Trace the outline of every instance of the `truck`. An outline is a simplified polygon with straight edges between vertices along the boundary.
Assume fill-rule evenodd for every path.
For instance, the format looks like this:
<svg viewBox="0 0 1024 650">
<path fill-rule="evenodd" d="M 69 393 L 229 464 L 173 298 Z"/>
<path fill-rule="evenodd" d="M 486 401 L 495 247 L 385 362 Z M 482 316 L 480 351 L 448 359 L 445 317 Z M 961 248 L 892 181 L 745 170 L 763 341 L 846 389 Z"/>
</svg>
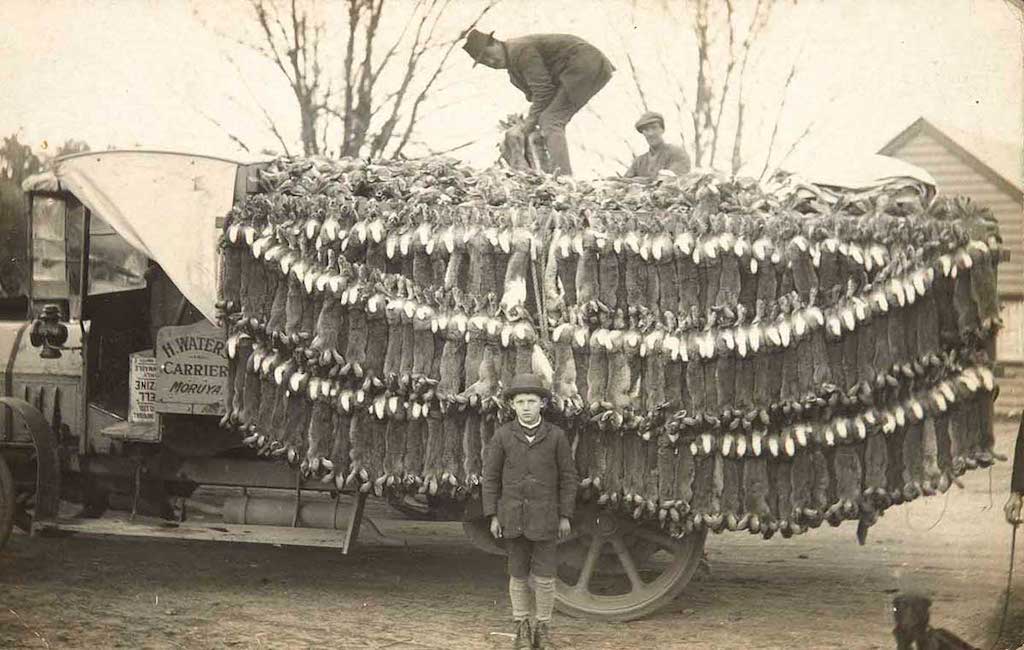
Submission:
<svg viewBox="0 0 1024 650">
<path fill-rule="evenodd" d="M 494 428 L 510 416 L 500 390 L 514 371 L 540 373 L 553 390 L 546 414 L 569 432 L 580 480 L 572 537 L 560 542 L 556 607 L 569 614 L 624 621 L 651 614 L 683 592 L 701 561 L 707 534 L 744 531 L 768 538 L 856 520 L 859 541 L 888 507 L 948 490 L 963 472 L 993 464 L 994 337 L 1000 325 L 995 280 L 1001 247 L 992 215 L 965 200 L 944 199 L 918 179 L 895 177 L 856 189 L 783 178 L 772 186 L 701 172 L 689 177 L 585 182 L 499 167 L 481 173 L 447 159 L 383 162 L 290 158 L 240 162 L 193 154 L 110 150 L 61 157 L 50 172 L 27 179 L 31 279 L 27 300 L 7 301 L 0 334 L 4 413 L 0 421 L 0 546 L 16 526 L 33 535 L 53 532 L 334 546 L 353 553 L 371 495 L 409 514 L 462 523 L 469 540 L 488 553 L 504 553 L 488 530 L 481 503 L 481 464 Z M 227 495 L 213 506 L 192 498 L 207 487 Z"/>
</svg>

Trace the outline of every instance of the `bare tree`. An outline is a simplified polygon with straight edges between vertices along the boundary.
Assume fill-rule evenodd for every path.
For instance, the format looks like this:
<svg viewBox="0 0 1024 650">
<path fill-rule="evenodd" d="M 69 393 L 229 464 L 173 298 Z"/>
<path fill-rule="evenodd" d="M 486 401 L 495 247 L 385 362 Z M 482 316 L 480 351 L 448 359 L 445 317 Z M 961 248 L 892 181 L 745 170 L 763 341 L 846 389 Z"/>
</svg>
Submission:
<svg viewBox="0 0 1024 650">
<path fill-rule="evenodd" d="M 500 0 L 485 0 L 469 24 L 456 34 L 442 27 L 442 19 L 459 0 L 347 0 L 326 4 L 315 0 L 246 0 L 255 29 L 255 36 L 232 40 L 256 52 L 274 65 L 290 87 L 297 109 L 299 139 L 305 155 L 336 154 L 345 156 L 400 157 L 412 142 L 426 104 L 443 76 L 453 52 L 463 38 Z M 273 119 L 265 107 L 260 106 L 266 126 L 288 154 L 287 128 Z M 238 136 L 229 132 L 230 139 L 248 149 Z M 208 116 L 209 120 L 224 129 L 221 123 Z M 384 31 L 385 23 L 394 28 Z"/>
<path fill-rule="evenodd" d="M 668 48 L 657 47 L 658 69 L 649 68 L 645 77 L 639 72 L 628 55 L 629 69 L 641 105 L 646 109 L 650 101 L 649 87 L 667 88 L 680 125 L 686 125 L 680 134 L 691 150 L 694 166 L 715 168 L 723 157 L 734 174 L 748 163 L 747 138 L 750 121 L 749 92 L 752 84 L 761 83 L 761 79 L 752 79 L 751 60 L 765 54 L 764 32 L 783 5 L 795 5 L 797 0 L 695 0 L 683 3 L 664 0 L 658 9 L 672 25 L 686 25 L 692 34 L 690 62 L 676 60 L 671 67 L 666 60 Z M 781 97 L 763 162 L 762 175 L 766 173 L 773 155 L 789 89 L 798 72 L 796 63 L 792 63 L 781 89 Z M 809 124 L 798 140 L 803 139 L 811 129 Z M 799 143 L 791 142 L 789 152 Z"/>
</svg>

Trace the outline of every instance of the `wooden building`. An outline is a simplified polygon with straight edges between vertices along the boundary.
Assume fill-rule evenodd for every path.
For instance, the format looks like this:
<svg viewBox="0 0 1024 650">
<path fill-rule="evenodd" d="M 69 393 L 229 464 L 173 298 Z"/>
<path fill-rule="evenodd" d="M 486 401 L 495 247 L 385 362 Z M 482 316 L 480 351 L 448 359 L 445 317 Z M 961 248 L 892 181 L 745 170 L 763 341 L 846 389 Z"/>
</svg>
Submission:
<svg viewBox="0 0 1024 650">
<path fill-rule="evenodd" d="M 941 129 L 922 117 L 901 132 L 878 152 L 911 163 L 929 172 L 935 179 L 940 193 L 946 195 L 965 195 L 990 208 L 999 221 L 1004 247 L 1010 258 L 999 266 L 999 287 L 1003 310 L 1004 328 L 998 337 L 997 348 L 1001 391 L 995 407 L 1002 413 L 1016 413 L 1024 409 L 1024 184 L 1021 179 L 1021 147 L 1012 143 L 984 143 L 948 128 Z M 976 154 L 969 150 L 972 144 Z"/>
</svg>

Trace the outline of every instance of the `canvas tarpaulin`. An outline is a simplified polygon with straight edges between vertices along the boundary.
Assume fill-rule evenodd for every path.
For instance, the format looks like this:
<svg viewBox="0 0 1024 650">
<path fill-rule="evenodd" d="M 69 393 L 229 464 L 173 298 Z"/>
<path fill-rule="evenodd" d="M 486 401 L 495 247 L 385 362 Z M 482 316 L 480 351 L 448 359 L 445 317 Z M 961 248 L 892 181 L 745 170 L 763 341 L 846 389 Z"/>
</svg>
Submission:
<svg viewBox="0 0 1024 650">
<path fill-rule="evenodd" d="M 232 205 L 238 163 L 220 159 L 180 154 L 148 152 L 101 152 L 70 157 L 56 162 L 54 173 L 63 188 L 73 193 L 82 203 L 108 223 L 127 243 L 157 263 L 181 292 L 207 319 L 214 321 L 219 259 L 217 249 L 220 232 L 216 220 L 228 212 Z"/>
</svg>

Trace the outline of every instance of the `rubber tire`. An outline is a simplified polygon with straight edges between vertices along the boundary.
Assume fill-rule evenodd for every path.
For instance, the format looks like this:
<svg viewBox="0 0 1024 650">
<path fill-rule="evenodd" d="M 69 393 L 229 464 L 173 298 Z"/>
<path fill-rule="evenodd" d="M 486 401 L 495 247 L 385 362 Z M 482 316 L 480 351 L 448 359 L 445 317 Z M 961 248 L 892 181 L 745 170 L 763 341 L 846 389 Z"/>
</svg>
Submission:
<svg viewBox="0 0 1024 650">
<path fill-rule="evenodd" d="M 0 550 L 4 547 L 12 531 L 15 512 L 15 486 L 13 476 L 5 459 L 0 453 Z"/>
</svg>

